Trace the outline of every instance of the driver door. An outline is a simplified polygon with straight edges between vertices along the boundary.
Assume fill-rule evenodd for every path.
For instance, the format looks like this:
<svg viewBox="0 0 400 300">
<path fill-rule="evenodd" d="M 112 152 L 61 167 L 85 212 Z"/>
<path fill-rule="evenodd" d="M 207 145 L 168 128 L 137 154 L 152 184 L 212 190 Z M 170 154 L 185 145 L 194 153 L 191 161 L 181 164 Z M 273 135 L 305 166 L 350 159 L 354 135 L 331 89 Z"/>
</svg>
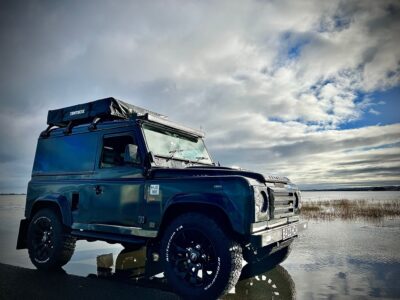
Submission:
<svg viewBox="0 0 400 300">
<path fill-rule="evenodd" d="M 143 169 L 139 153 L 137 152 L 136 161 L 126 157 L 129 150 L 135 149 L 136 142 L 133 133 L 127 132 L 103 135 L 101 143 L 101 151 L 95 183 L 92 188 L 92 194 L 90 206 L 91 210 L 91 224 L 99 224 L 98 231 L 109 231 L 115 233 L 115 225 L 119 226 L 134 227 L 141 226 L 138 222 L 138 217 L 140 208 L 143 203 L 144 178 L 143 173 Z"/>
</svg>

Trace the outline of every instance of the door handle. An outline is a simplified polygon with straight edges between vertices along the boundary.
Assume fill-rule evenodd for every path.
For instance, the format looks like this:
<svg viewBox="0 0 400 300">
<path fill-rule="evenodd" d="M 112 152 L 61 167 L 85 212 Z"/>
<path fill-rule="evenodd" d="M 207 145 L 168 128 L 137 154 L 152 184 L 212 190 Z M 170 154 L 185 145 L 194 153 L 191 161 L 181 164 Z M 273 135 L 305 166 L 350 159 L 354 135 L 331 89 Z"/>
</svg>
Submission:
<svg viewBox="0 0 400 300">
<path fill-rule="evenodd" d="M 96 195 L 100 195 L 103 191 L 102 187 L 100 185 L 96 185 L 93 189 L 95 190 Z"/>
</svg>

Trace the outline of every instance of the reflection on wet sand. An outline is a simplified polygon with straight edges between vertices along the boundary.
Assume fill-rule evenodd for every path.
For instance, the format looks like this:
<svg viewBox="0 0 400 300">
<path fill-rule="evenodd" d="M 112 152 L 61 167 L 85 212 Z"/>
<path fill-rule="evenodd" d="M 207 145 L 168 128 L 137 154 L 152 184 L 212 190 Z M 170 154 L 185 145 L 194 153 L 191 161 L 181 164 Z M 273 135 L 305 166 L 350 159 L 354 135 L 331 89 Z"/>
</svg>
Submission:
<svg viewBox="0 0 400 300">
<path fill-rule="evenodd" d="M 136 250 L 123 249 L 118 255 L 115 260 L 112 253 L 105 254 L 97 256 L 97 274 L 90 274 L 89 277 L 121 281 L 141 286 L 156 288 L 167 291 L 171 291 L 162 273 L 154 274 L 152 266 L 146 265 L 146 250 L 144 246 L 143 248 Z M 240 280 L 233 290 L 222 299 L 295 299 L 295 285 L 289 273 L 281 265 L 269 270 L 268 268 L 253 270 L 247 269 L 245 265 L 243 275 Z"/>
<path fill-rule="evenodd" d="M 175 294 L 157 289 L 146 288 L 135 285 L 129 285 L 122 282 L 86 278 L 79 276 L 68 274 L 63 270 L 42 272 L 42 271 L 18 267 L 0 263 L 0 299 L 55 299 L 59 300 L 82 299 L 90 299 L 103 300 L 116 299 L 120 300 L 127 299 L 153 299 L 174 300 L 179 298 Z"/>
<path fill-rule="evenodd" d="M 242 280 L 236 285 L 234 293 L 229 294 L 224 297 L 224 299 L 255 299 L 295 299 L 296 291 L 294 282 L 290 275 L 284 267 L 277 265 L 274 269 L 248 279 Z"/>
</svg>

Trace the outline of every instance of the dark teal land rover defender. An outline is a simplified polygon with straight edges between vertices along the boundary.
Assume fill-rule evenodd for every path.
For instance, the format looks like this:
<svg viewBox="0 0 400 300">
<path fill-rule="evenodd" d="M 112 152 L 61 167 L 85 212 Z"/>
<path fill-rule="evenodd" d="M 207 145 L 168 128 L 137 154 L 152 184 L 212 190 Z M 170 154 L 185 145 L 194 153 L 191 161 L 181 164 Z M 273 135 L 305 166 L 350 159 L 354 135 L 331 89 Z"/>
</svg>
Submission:
<svg viewBox="0 0 400 300">
<path fill-rule="evenodd" d="M 20 225 L 17 249 L 27 248 L 32 262 L 39 269 L 59 268 L 67 263 L 73 254 L 76 240 L 82 239 L 90 241 L 99 240 L 121 244 L 128 248 L 147 247 L 147 260 L 157 265 L 175 291 L 183 297 L 207 299 L 215 298 L 228 291 L 237 283 L 241 274 L 251 270 L 279 264 L 288 256 L 292 241 L 307 224 L 299 222 L 301 199 L 299 189 L 286 178 L 262 175 L 254 172 L 223 167 L 214 163 L 204 144 L 202 132 L 188 128 L 170 121 L 164 116 L 112 98 L 107 98 L 83 104 L 49 111 L 46 130 L 42 132 L 38 140 L 31 180 L 28 185 L 25 216 Z"/>
</svg>

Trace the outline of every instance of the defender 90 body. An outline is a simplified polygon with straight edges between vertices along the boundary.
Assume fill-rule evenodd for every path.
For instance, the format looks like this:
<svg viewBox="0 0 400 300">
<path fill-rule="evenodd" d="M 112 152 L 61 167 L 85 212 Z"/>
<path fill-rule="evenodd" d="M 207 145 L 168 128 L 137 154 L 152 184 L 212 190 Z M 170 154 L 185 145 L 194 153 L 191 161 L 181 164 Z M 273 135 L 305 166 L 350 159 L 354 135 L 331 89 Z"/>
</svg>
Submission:
<svg viewBox="0 0 400 300">
<path fill-rule="evenodd" d="M 111 98 L 107 98 L 87 103 L 51 111 L 48 115 L 48 128 L 39 136 L 32 174 L 27 193 L 25 217 L 21 222 L 17 249 L 28 248 L 31 261 L 39 268 L 49 269 L 60 267 L 70 260 L 77 239 L 98 240 L 120 243 L 129 248 L 148 247 L 148 259 L 154 262 L 166 276 L 168 282 L 181 296 L 195 298 L 214 298 L 229 290 L 249 270 L 276 265 L 288 256 L 291 242 L 307 224 L 299 222 L 301 199 L 300 190 L 285 177 L 267 176 L 249 171 L 223 167 L 214 163 L 204 144 L 202 132 L 172 122 L 162 115 Z M 242 272 L 242 258 L 248 263 Z"/>
</svg>

